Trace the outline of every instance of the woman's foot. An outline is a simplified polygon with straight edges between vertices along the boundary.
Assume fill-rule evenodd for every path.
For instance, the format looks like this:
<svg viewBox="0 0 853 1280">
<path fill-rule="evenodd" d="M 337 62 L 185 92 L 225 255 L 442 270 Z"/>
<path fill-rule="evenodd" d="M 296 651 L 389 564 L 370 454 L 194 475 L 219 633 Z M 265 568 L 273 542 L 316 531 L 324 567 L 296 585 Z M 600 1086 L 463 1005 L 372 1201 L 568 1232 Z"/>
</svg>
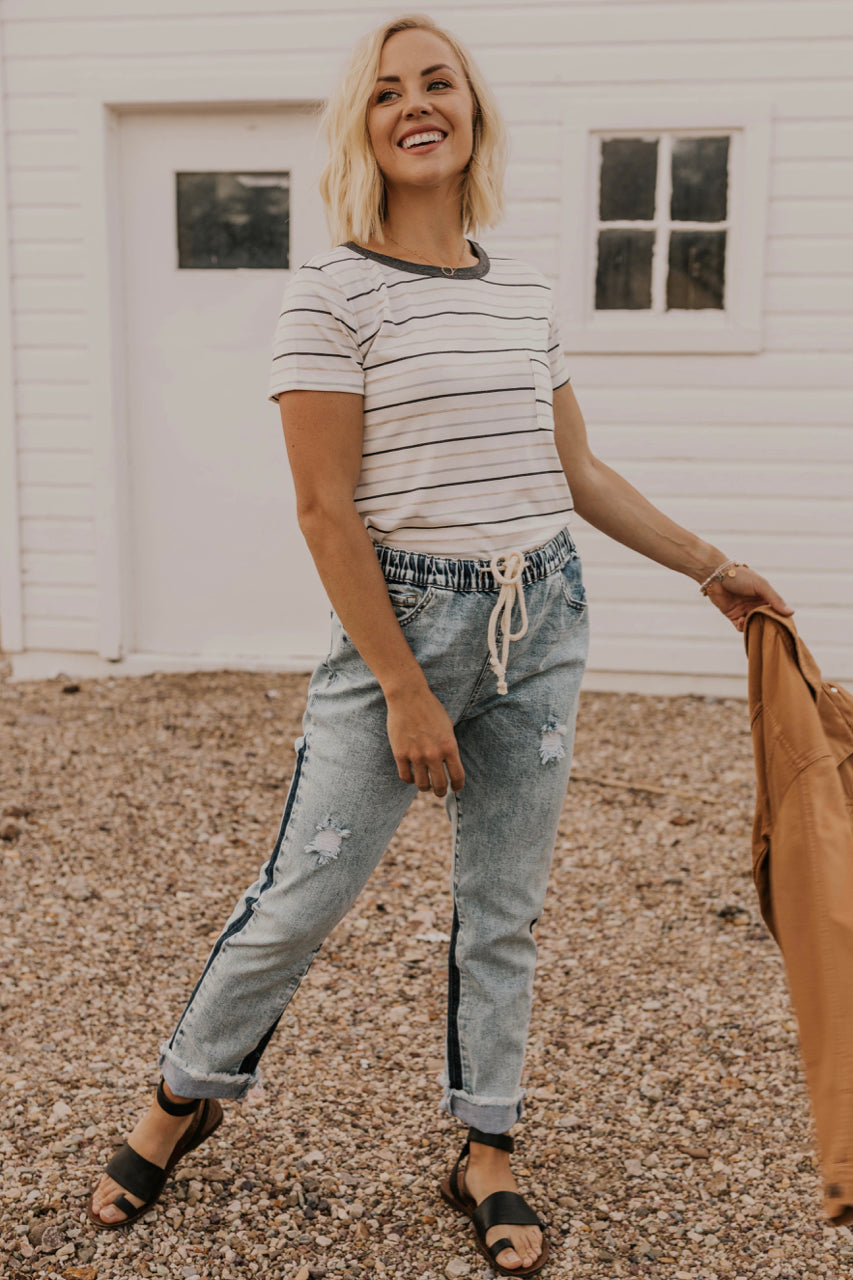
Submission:
<svg viewBox="0 0 853 1280">
<path fill-rule="evenodd" d="M 518 1191 L 517 1183 L 512 1173 L 507 1152 L 471 1140 L 468 1162 L 464 1173 L 459 1175 L 460 1189 L 465 1190 L 479 1204 L 488 1196 L 497 1191 Z M 538 1227 L 513 1225 L 498 1225 L 487 1231 L 486 1244 L 491 1244 L 502 1237 L 512 1240 L 513 1248 L 501 1251 L 495 1261 L 503 1267 L 510 1269 L 525 1269 L 531 1267 L 540 1256 L 543 1240 L 542 1233 Z"/>
<path fill-rule="evenodd" d="M 164 1169 L 178 1141 L 194 1121 L 196 1112 L 177 1117 L 166 1114 L 155 1101 L 130 1134 L 127 1142 L 139 1155 Z M 130 1202 L 139 1207 L 144 1202 L 138 1197 L 131 1195 L 113 1179 L 105 1174 L 101 1179 L 92 1196 L 92 1210 L 104 1223 L 121 1223 L 128 1215 L 114 1206 L 113 1201 L 123 1193 Z M 177 1104 L 192 1101 L 175 1095 L 164 1083 L 164 1089 L 168 1098 Z"/>
</svg>

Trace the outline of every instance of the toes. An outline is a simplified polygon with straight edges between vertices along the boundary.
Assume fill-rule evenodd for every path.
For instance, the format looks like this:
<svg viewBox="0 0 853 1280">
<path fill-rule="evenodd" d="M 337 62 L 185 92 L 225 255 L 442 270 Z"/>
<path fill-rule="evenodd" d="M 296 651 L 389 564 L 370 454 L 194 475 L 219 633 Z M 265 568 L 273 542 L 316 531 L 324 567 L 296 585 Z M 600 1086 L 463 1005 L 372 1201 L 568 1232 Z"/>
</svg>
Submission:
<svg viewBox="0 0 853 1280">
<path fill-rule="evenodd" d="M 101 1220 L 107 1222 L 118 1222 L 124 1219 L 127 1215 L 113 1205 L 107 1205 L 100 1211 L 96 1211 Z"/>
<path fill-rule="evenodd" d="M 109 1197 L 111 1190 L 115 1189 L 110 1179 L 102 1178 L 101 1182 L 97 1186 L 92 1196 L 92 1207 L 94 1212 L 100 1214 L 101 1207 L 105 1204 Z"/>
<path fill-rule="evenodd" d="M 514 1269 L 531 1266 L 540 1255 L 542 1246 L 541 1234 L 537 1232 L 537 1236 L 533 1238 L 528 1237 L 518 1240 L 516 1248 L 506 1248 L 498 1254 L 495 1260 L 502 1267 Z"/>
<path fill-rule="evenodd" d="M 104 1222 L 113 1223 L 118 1223 L 125 1220 L 129 1215 L 113 1203 L 117 1198 L 123 1194 L 137 1207 L 143 1202 L 137 1197 L 131 1196 L 117 1183 L 113 1180 L 105 1177 L 97 1188 L 92 1198 L 92 1209 L 94 1214 Z"/>
</svg>

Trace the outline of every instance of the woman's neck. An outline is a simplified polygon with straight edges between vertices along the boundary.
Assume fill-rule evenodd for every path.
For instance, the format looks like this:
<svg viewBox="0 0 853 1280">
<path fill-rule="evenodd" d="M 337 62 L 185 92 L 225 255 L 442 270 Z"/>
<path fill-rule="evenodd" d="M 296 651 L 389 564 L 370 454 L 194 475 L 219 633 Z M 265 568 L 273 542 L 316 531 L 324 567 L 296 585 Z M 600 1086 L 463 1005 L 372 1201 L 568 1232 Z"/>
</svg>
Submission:
<svg viewBox="0 0 853 1280">
<path fill-rule="evenodd" d="M 454 199 L 429 200 L 427 192 L 418 191 L 411 194 L 401 193 L 388 200 L 388 212 L 383 225 L 384 241 L 372 240 L 366 247 L 391 256 L 455 268 L 477 264 L 477 260 L 464 237 L 458 197 Z"/>
</svg>

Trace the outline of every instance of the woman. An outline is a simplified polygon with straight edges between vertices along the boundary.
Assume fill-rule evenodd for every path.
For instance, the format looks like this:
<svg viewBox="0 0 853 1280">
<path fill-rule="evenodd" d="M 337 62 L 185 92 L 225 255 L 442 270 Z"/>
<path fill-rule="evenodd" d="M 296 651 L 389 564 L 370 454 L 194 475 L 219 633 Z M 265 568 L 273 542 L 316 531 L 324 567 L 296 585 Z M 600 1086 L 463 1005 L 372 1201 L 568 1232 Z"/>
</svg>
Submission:
<svg viewBox="0 0 853 1280">
<path fill-rule="evenodd" d="M 302 528 L 333 607 L 333 645 L 311 681 L 295 771 L 275 851 L 228 921 L 172 1037 L 162 1048 L 159 1095 L 93 1193 L 89 1215 L 99 1227 L 121 1226 L 151 1207 L 176 1160 L 211 1134 L 222 1118 L 218 1098 L 241 1098 L 257 1079 L 261 1053 L 319 946 L 357 897 L 417 790 L 447 796 L 454 846 L 447 1049 L 442 1108 L 471 1127 L 459 1162 L 440 1187 L 447 1201 L 473 1218 L 478 1247 L 502 1275 L 530 1276 L 543 1267 L 549 1247 L 535 1213 L 517 1193 L 506 1132 L 521 1116 L 521 1075 L 535 959 L 532 927 L 540 913 L 570 764 L 577 698 L 587 649 L 587 621 L 579 559 L 564 524 L 571 507 L 608 535 L 696 581 L 740 631 L 750 610 L 764 603 L 791 612 L 763 578 L 672 522 L 592 454 L 566 371 L 546 281 L 525 264 L 490 257 L 466 235 L 500 216 L 505 137 L 492 96 L 464 48 L 425 17 L 387 23 L 366 40 L 326 112 L 332 153 L 321 183 L 337 247 L 302 267 L 288 288 L 276 336 L 269 397 L 279 402 Z"/>
</svg>

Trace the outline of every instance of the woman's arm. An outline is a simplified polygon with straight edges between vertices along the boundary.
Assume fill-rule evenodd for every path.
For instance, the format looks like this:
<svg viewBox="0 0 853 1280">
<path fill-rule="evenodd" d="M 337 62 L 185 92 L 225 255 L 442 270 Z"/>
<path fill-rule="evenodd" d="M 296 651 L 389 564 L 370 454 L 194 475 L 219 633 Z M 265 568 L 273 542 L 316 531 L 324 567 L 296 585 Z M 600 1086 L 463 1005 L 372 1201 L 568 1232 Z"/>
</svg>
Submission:
<svg viewBox="0 0 853 1280">
<path fill-rule="evenodd" d="M 341 623 L 383 690 L 388 710 L 388 736 L 401 779 L 443 797 L 447 790 L 447 774 L 454 792 L 462 788 L 464 776 L 452 724 L 440 701 L 433 695 L 397 621 L 373 545 L 353 501 L 361 467 L 364 401 L 360 395 L 338 392 L 292 391 L 279 395 L 280 412 L 296 494 L 298 521 L 324 586 Z"/>
<path fill-rule="evenodd" d="M 662 513 L 620 475 L 591 453 L 584 420 L 570 383 L 554 391 L 555 443 L 573 496 L 574 506 L 582 518 L 612 538 L 662 565 L 685 574 L 701 584 L 728 559 L 723 552 L 677 524 Z M 744 566 L 738 568 L 734 577 L 727 577 L 725 587 L 717 581 L 708 588 L 708 597 L 730 620 L 738 630 L 742 630 L 747 616 L 754 608 L 767 604 L 786 616 L 794 613 L 764 578 Z"/>
</svg>

